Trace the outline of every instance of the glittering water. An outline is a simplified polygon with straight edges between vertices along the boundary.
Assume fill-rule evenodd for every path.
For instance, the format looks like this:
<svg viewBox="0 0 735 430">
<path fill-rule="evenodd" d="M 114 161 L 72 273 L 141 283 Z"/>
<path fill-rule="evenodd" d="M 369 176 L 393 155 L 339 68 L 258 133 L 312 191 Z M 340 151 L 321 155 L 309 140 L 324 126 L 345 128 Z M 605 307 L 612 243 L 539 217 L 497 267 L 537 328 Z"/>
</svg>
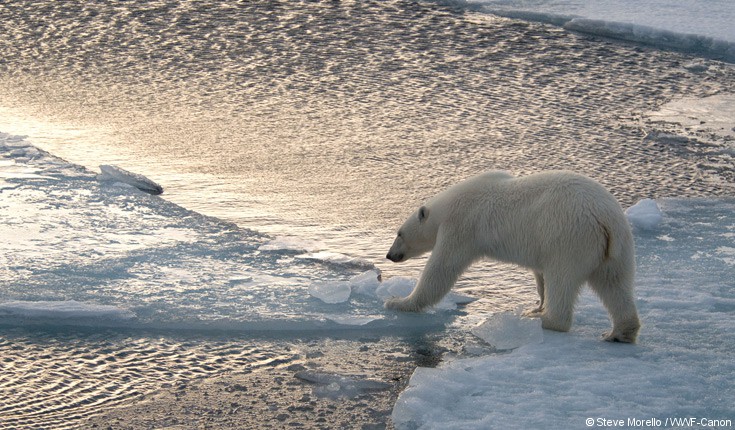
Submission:
<svg viewBox="0 0 735 430">
<path fill-rule="evenodd" d="M 77 3 L 17 1 L 0 5 L 0 131 L 28 135 L 30 141 L 71 162 L 94 168 L 99 164 L 116 164 L 154 179 L 165 187 L 165 198 L 185 208 L 231 221 L 262 234 L 298 236 L 323 243 L 324 248 L 368 260 L 390 275 L 417 276 L 424 260 L 391 266 L 383 258 L 398 224 L 424 199 L 460 179 L 488 169 L 507 169 L 518 175 L 544 169 L 572 169 L 599 179 L 627 206 L 641 197 L 733 195 L 731 142 L 697 131 L 692 138 L 708 138 L 706 147 L 687 140 L 672 146 L 669 135 L 653 131 L 688 133 L 680 126 L 649 121 L 643 114 L 671 99 L 733 92 L 735 71 L 725 64 L 579 35 L 557 28 L 483 15 L 438 5 L 397 1 L 353 2 L 120 2 L 102 1 Z M 193 341 L 190 349 L 171 339 L 117 335 L 108 354 L 95 338 L 54 335 L 2 334 L 3 366 L 0 397 L 15 399 L 1 406 L 9 427 L 63 422 L 80 423 L 101 405 L 117 405 L 180 380 L 250 366 L 258 354 L 248 347 L 234 353 L 229 342 L 222 361 L 203 370 L 198 367 L 220 353 L 207 341 Z M 469 272 L 457 286 L 484 299 L 468 307 L 468 313 L 515 307 L 533 300 L 532 277 L 507 267 L 483 263 Z M 179 288 L 192 276 L 229 273 L 238 262 L 226 259 L 198 272 L 181 270 Z M 115 354 L 135 357 L 141 368 L 107 375 L 109 382 L 88 384 L 120 363 Z M 47 363 L 37 371 L 11 353 L 20 344 L 29 360 Z M 155 278 L 157 264 L 141 257 L 137 268 Z M 211 298 L 216 312 L 236 314 L 220 296 Z M 46 391 L 68 393 L 24 401 L 18 398 Z M 309 279 L 315 269 L 290 266 L 297 275 Z M 282 354 L 271 342 L 261 348 L 266 356 Z M 198 232 L 167 230 L 177 240 Z M 62 343 L 68 349 L 59 355 L 52 351 Z M 134 292 L 122 282 L 119 294 Z M 149 350 L 136 344 L 154 339 Z M 50 357 L 75 357 L 69 362 Z"/>
</svg>

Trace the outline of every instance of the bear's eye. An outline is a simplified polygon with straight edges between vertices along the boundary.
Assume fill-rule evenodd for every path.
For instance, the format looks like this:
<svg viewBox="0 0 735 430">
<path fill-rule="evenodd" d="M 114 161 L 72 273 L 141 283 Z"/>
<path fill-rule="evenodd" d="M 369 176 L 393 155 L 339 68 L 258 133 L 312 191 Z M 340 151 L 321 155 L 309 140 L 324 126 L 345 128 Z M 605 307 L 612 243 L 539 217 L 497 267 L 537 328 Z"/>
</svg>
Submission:
<svg viewBox="0 0 735 430">
<path fill-rule="evenodd" d="M 402 231 L 398 231 L 397 235 L 399 238 L 402 237 Z"/>
</svg>

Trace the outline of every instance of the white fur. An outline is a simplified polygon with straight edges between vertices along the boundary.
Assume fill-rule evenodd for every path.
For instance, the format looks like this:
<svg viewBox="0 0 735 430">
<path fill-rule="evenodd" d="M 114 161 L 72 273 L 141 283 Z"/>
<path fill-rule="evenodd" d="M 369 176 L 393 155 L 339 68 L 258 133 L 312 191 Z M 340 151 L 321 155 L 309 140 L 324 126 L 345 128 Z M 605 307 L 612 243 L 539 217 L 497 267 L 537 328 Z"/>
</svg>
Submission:
<svg viewBox="0 0 735 430">
<path fill-rule="evenodd" d="M 433 251 L 415 289 L 407 298 L 390 298 L 385 307 L 405 311 L 419 311 L 440 301 L 468 266 L 482 257 L 518 264 L 533 271 L 541 301 L 539 308 L 526 314 L 541 317 L 544 328 L 567 332 L 572 324 L 574 305 L 582 285 L 587 282 L 600 298 L 612 319 L 613 329 L 604 338 L 610 341 L 635 342 L 640 325 L 633 295 L 633 282 L 635 270 L 634 245 L 630 227 L 619 204 L 611 194 L 598 183 L 582 175 L 564 171 L 549 171 L 515 179 L 505 172 L 489 172 L 467 179 L 434 196 L 404 223 L 387 256 L 391 260 L 398 262 Z"/>
</svg>

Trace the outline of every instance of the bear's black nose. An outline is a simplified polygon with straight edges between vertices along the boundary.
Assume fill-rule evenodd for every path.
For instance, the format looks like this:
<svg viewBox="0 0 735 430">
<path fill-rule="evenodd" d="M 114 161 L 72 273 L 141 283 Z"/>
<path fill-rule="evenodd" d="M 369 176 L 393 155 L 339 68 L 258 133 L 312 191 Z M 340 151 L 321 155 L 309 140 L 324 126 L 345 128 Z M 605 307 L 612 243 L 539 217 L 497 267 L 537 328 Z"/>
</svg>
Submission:
<svg viewBox="0 0 735 430">
<path fill-rule="evenodd" d="M 402 254 L 392 254 L 389 252 L 386 256 L 386 258 L 394 262 L 399 262 L 403 260 L 404 255 Z"/>
</svg>

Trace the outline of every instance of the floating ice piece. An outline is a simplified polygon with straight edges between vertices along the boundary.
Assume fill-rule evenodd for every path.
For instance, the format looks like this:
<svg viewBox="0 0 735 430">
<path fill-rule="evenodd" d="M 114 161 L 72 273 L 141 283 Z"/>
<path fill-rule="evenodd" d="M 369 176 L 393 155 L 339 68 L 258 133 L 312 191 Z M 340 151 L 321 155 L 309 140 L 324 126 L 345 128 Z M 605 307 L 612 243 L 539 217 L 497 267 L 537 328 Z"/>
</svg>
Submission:
<svg viewBox="0 0 735 430">
<path fill-rule="evenodd" d="M 11 316 L 27 318 L 66 319 L 75 319 L 88 318 L 122 320 L 129 320 L 136 316 L 132 311 L 114 306 L 104 305 L 74 301 L 9 301 L 4 303 L 0 303 L 0 314 Z"/>
<path fill-rule="evenodd" d="M 373 269 L 364 272 L 353 277 L 349 280 L 352 290 L 357 294 L 374 297 L 377 289 L 381 284 L 381 272 L 377 269 Z"/>
<path fill-rule="evenodd" d="M 337 281 L 338 282 L 324 282 L 314 283 L 309 286 L 309 294 L 314 297 L 326 303 L 331 304 L 343 303 L 349 300 L 352 291 L 349 283 Z"/>
<path fill-rule="evenodd" d="M 735 94 L 718 94 L 702 98 L 695 97 L 672 100 L 661 106 L 655 111 L 645 113 L 645 116 L 654 121 L 661 121 L 678 124 L 689 130 L 704 132 L 708 134 L 727 139 L 735 137 Z M 667 144 L 685 145 L 694 141 L 692 139 L 660 132 L 651 132 L 645 139 L 653 140 Z M 700 73 L 707 70 L 710 63 L 700 60 L 683 66 L 689 70 Z"/>
<path fill-rule="evenodd" d="M 653 230 L 660 224 L 663 218 L 660 210 L 655 200 L 651 199 L 642 199 L 634 205 L 628 208 L 625 212 L 630 223 L 635 227 L 647 230 Z"/>
<path fill-rule="evenodd" d="M 111 181 L 125 183 L 149 194 L 158 195 L 163 193 L 163 188 L 158 184 L 142 175 L 130 172 L 114 165 L 100 165 L 99 167 L 101 172 L 97 178 L 100 181 Z"/>
<path fill-rule="evenodd" d="M 540 318 L 531 318 L 521 317 L 518 310 L 516 313 L 510 312 L 496 313 L 479 325 L 473 328 L 471 332 L 476 336 L 500 350 L 505 350 L 514 349 L 524 345 L 539 343 L 543 342 L 543 336 Z"/>
<path fill-rule="evenodd" d="M 318 395 L 332 398 L 347 397 L 355 397 L 369 391 L 377 391 L 389 389 L 392 385 L 382 382 L 360 377 L 339 375 L 338 374 L 314 371 L 300 371 L 295 374 L 295 378 L 318 385 L 314 389 L 314 393 Z"/>
</svg>

